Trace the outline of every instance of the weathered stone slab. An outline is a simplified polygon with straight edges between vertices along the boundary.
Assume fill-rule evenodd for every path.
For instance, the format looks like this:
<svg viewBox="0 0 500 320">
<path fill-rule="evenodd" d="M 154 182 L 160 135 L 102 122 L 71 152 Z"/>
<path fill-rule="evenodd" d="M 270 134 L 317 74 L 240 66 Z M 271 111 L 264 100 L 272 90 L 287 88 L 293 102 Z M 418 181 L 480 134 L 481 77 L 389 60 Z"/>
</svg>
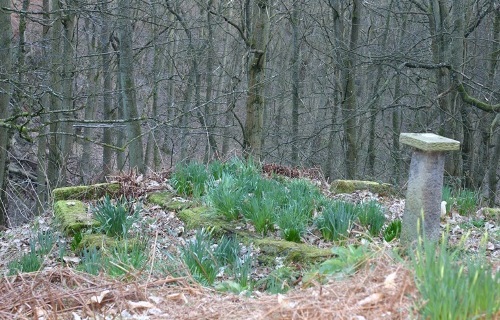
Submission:
<svg viewBox="0 0 500 320">
<path fill-rule="evenodd" d="M 334 180 L 330 186 L 330 191 L 334 193 L 351 193 L 357 190 L 369 190 L 370 192 L 377 193 L 381 195 L 389 195 L 394 194 L 394 190 L 392 185 L 387 183 L 380 183 L 371 181 L 355 180 Z"/>
<path fill-rule="evenodd" d="M 71 199 L 76 200 L 95 200 L 107 195 L 113 196 L 118 194 L 120 190 L 120 183 L 102 183 L 88 186 L 75 186 L 58 188 L 53 190 L 52 193 L 55 202 L 62 200 L 67 200 Z"/>
<path fill-rule="evenodd" d="M 189 208 L 193 206 L 193 201 L 184 199 L 178 198 L 171 192 L 167 191 L 158 191 L 148 195 L 147 199 L 150 203 L 158 205 L 165 209 L 173 211 L 178 211 Z"/>
<path fill-rule="evenodd" d="M 84 229 L 90 228 L 98 225 L 98 222 L 94 220 L 89 212 L 88 213 L 87 207 L 84 203 L 78 200 L 59 200 L 54 205 L 54 213 L 55 217 L 59 224 L 62 230 L 68 235 L 72 235 Z"/>
<path fill-rule="evenodd" d="M 443 151 L 455 151 L 460 149 L 460 142 L 455 140 L 444 137 L 431 133 L 400 133 L 400 143 L 408 145 L 416 149 L 429 152 L 434 151 L 442 152 Z"/>
</svg>

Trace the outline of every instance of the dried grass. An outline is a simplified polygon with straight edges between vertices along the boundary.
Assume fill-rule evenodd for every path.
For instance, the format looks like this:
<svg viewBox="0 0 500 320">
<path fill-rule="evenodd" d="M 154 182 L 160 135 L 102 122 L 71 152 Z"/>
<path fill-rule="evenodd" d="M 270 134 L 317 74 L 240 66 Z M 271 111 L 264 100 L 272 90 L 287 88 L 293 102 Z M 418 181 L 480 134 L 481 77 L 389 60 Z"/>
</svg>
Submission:
<svg viewBox="0 0 500 320">
<path fill-rule="evenodd" d="M 396 264 L 383 254 L 352 277 L 339 281 L 331 281 L 325 285 L 317 284 L 312 288 L 294 290 L 285 295 L 256 294 L 253 298 L 220 293 L 188 283 L 185 278 L 166 278 L 147 282 L 143 281 L 123 282 L 103 276 L 93 276 L 75 271 L 69 268 L 57 268 L 36 273 L 25 274 L 4 278 L 0 283 L 0 319 L 78 319 L 78 317 L 93 319 L 103 315 L 124 318 L 140 315 L 148 319 L 382 319 L 408 319 L 411 315 L 411 309 L 416 299 L 416 291 L 410 272 L 401 265 Z"/>
</svg>

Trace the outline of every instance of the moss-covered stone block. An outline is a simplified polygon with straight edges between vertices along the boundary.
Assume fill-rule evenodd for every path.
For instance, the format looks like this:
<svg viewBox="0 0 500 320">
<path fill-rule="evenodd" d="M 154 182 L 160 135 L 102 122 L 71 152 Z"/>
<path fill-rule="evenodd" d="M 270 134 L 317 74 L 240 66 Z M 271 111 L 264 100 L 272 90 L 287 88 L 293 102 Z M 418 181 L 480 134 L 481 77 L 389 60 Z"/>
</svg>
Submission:
<svg viewBox="0 0 500 320">
<path fill-rule="evenodd" d="M 371 192 L 376 193 L 380 195 L 386 196 L 395 194 L 395 191 L 392 185 L 387 183 L 380 183 L 372 181 L 354 180 L 334 180 L 331 184 L 330 191 L 334 193 L 351 193 L 357 190 L 368 190 Z"/>
<path fill-rule="evenodd" d="M 125 240 L 112 237 L 99 233 L 87 233 L 82 235 L 82 238 L 75 250 L 78 254 L 81 251 L 86 248 L 95 248 L 104 252 L 107 254 L 112 253 L 115 248 L 122 249 L 127 248 L 129 252 L 136 245 L 141 245 L 140 239 L 134 238 L 130 238 Z"/>
<path fill-rule="evenodd" d="M 54 205 L 54 213 L 56 220 L 60 225 L 60 227 L 65 234 L 70 235 L 74 234 L 81 231 L 81 230 L 93 227 L 98 226 L 98 222 L 93 219 L 91 215 L 88 211 L 87 206 L 82 202 L 78 200 L 59 200 Z"/>
<path fill-rule="evenodd" d="M 484 208 L 483 211 L 484 216 L 488 219 L 492 219 L 493 220 L 497 223 L 500 223 L 500 208 Z"/>
<path fill-rule="evenodd" d="M 180 200 L 179 198 L 175 198 L 175 195 L 168 191 L 160 191 L 149 194 L 147 199 L 150 203 L 161 206 L 163 208 L 172 211 L 178 211 L 189 208 L 189 207 L 193 206 L 193 202 L 188 200 Z"/>
<path fill-rule="evenodd" d="M 88 186 L 75 186 L 58 188 L 53 190 L 52 193 L 54 200 L 54 202 L 62 200 L 67 200 L 71 199 L 80 200 L 91 200 L 98 199 L 106 195 L 115 196 L 120 192 L 120 183 L 102 183 Z"/>
<path fill-rule="evenodd" d="M 232 228 L 231 223 L 226 221 L 221 218 L 217 217 L 208 207 L 203 206 L 199 206 L 182 210 L 177 213 L 177 217 L 185 223 L 185 227 L 190 230 L 198 229 L 203 228 L 207 229 L 211 231 L 213 235 L 221 235 L 229 232 Z"/>
<path fill-rule="evenodd" d="M 114 247 L 118 245 L 119 241 L 115 238 L 113 238 L 103 234 L 89 233 L 91 234 L 83 234 L 81 240 L 78 244 L 77 248 L 74 250 L 77 252 L 81 252 L 85 248 L 95 248 L 100 250 L 103 249 L 109 249 Z"/>
<path fill-rule="evenodd" d="M 293 242 L 282 240 L 276 240 L 264 238 L 265 239 L 254 239 L 254 245 L 260 249 L 261 253 L 259 260 L 267 265 L 272 265 L 276 257 L 285 257 L 285 262 L 315 263 L 326 259 L 332 257 L 332 250 L 319 248 L 306 244 Z"/>
</svg>

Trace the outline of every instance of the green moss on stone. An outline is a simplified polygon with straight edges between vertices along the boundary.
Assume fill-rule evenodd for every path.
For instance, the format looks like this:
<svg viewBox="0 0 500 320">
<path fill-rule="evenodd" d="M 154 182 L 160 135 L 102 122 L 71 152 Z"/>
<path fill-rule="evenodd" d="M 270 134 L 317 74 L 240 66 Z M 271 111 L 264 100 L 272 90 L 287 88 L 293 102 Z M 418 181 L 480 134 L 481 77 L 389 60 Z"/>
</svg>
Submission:
<svg viewBox="0 0 500 320">
<path fill-rule="evenodd" d="M 351 193 L 357 190 L 369 190 L 370 192 L 377 193 L 384 196 L 390 195 L 394 194 L 394 190 L 392 185 L 387 183 L 380 183 L 371 181 L 355 180 L 334 180 L 330 186 L 330 190 L 334 193 Z"/>
<path fill-rule="evenodd" d="M 107 236 L 103 234 L 97 234 L 94 233 L 90 234 L 83 234 L 82 239 L 78 245 L 75 251 L 80 253 L 84 248 L 88 248 L 107 249 L 115 247 L 119 242 L 117 239 Z"/>
<path fill-rule="evenodd" d="M 148 195 L 148 201 L 153 204 L 158 205 L 165 209 L 173 211 L 177 211 L 189 208 L 193 205 L 192 201 L 183 201 L 176 199 L 172 193 L 168 191 L 158 191 L 160 192 L 155 192 Z"/>
<path fill-rule="evenodd" d="M 98 199 L 106 195 L 114 196 L 118 194 L 120 190 L 120 183 L 102 183 L 88 186 L 77 186 L 58 188 L 53 190 L 52 193 L 54 200 L 54 202 L 62 200 L 68 200 L 72 199 L 79 200 L 93 200 Z"/>
<path fill-rule="evenodd" d="M 64 233 L 71 235 L 80 231 L 88 228 L 97 226 L 98 224 L 91 216 L 83 202 L 76 200 L 63 200 L 57 201 L 54 205 L 54 213 L 55 217 Z"/>
<path fill-rule="evenodd" d="M 232 228 L 231 224 L 219 218 L 211 212 L 209 208 L 204 206 L 190 208 L 182 210 L 177 213 L 178 218 L 184 222 L 187 229 L 191 229 L 189 230 L 204 228 L 209 230 L 215 235 L 221 235 L 225 233 Z"/>
<path fill-rule="evenodd" d="M 282 240 L 266 239 L 254 239 L 254 245 L 261 250 L 261 254 L 259 257 L 260 261 L 267 265 L 271 265 L 275 262 L 275 258 L 280 256 L 285 257 L 286 262 L 314 263 L 317 262 L 322 261 L 332 256 L 331 250 L 318 248 L 307 244 L 298 243 Z"/>
</svg>

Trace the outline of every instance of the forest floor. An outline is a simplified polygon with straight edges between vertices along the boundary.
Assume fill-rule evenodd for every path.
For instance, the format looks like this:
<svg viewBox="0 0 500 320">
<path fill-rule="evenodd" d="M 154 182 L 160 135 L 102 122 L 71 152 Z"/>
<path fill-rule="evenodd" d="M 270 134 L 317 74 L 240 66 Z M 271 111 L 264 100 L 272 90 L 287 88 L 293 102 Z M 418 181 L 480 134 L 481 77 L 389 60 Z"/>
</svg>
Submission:
<svg viewBox="0 0 500 320">
<path fill-rule="evenodd" d="M 420 307 L 424 304 L 419 295 L 409 261 L 396 259 L 392 253 L 398 245 L 397 241 L 389 243 L 379 240 L 373 241 L 374 254 L 358 271 L 347 277 L 338 278 L 332 277 L 328 281 L 302 284 L 299 279 L 294 287 L 284 294 L 271 294 L 257 290 L 240 294 L 226 293 L 198 285 L 188 277 L 174 277 L 166 274 L 160 275 L 151 269 L 138 270 L 119 279 L 102 274 L 95 276 L 76 270 L 79 258 L 75 256 L 65 256 L 62 264 L 55 253 L 46 258 L 40 272 L 9 274 L 9 263 L 28 250 L 34 228 L 41 230 L 52 228 L 52 213 L 48 212 L 46 216 L 36 217 L 32 222 L 13 228 L 0 231 L 0 319 L 234 319 L 415 319 Z M 183 230 L 183 224 L 173 213 L 151 205 L 144 208 L 143 215 L 155 223 L 143 227 L 151 239 L 150 261 L 162 259 L 159 248 L 176 247 L 183 245 L 194 232 L 168 232 L 164 230 Z M 453 212 L 442 221 L 442 231 L 448 230 L 450 243 L 458 243 L 464 234 L 468 235 L 464 248 L 472 252 L 479 250 L 484 233 L 499 234 L 498 222 L 484 219 L 481 208 L 472 217 L 464 217 Z M 366 191 L 358 191 L 351 194 L 337 195 L 344 200 L 359 201 L 368 198 L 376 198 L 386 208 L 389 221 L 401 216 L 404 209 L 404 200 L 396 197 L 381 197 Z M 486 252 L 496 272 L 500 271 L 500 239 L 491 238 L 486 244 Z M 153 180 L 139 183 L 146 190 L 157 186 Z M 481 225 L 471 223 L 483 218 Z"/>
</svg>

